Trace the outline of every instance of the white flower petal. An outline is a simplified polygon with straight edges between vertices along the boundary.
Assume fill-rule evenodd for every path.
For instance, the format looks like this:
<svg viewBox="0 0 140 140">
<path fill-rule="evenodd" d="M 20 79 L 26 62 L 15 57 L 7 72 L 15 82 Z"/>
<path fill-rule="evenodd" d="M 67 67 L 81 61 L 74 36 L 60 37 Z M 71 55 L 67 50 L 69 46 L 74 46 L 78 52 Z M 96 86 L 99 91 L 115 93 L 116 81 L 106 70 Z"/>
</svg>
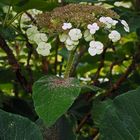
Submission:
<svg viewBox="0 0 140 140">
<path fill-rule="evenodd" d="M 71 29 L 72 28 L 72 24 L 70 23 L 63 23 L 62 29 L 64 30 Z"/>
<path fill-rule="evenodd" d="M 42 42 L 41 41 L 38 45 L 37 49 L 36 49 L 39 55 L 40 54 L 44 56 L 46 56 L 50 54 L 51 45 L 48 43 Z"/>
<path fill-rule="evenodd" d="M 90 34 L 89 30 L 85 30 L 84 34 L 84 38 L 88 37 Z"/>
<path fill-rule="evenodd" d="M 40 42 L 38 45 L 38 47 L 42 48 L 41 47 L 48 49 L 51 49 L 51 44 L 50 43 Z"/>
<path fill-rule="evenodd" d="M 89 31 L 90 30 L 85 30 L 84 35 L 85 42 L 86 40 L 87 42 L 93 40 L 93 38 Z"/>
<path fill-rule="evenodd" d="M 112 24 L 113 20 L 111 17 L 106 17 L 106 22 Z"/>
<path fill-rule="evenodd" d="M 97 41 L 95 42 L 96 48 L 97 49 L 103 49 L 104 46 L 101 42 Z"/>
<path fill-rule="evenodd" d="M 118 1 L 114 3 L 115 6 L 120 7 L 121 6 L 125 8 L 130 8 L 132 5 L 132 3 L 130 2 Z"/>
<path fill-rule="evenodd" d="M 65 43 L 67 44 L 65 45 L 73 45 L 73 41 L 68 37 Z"/>
<path fill-rule="evenodd" d="M 60 42 L 65 42 L 68 37 L 68 35 L 64 33 L 59 35 Z"/>
<path fill-rule="evenodd" d="M 106 17 L 100 17 L 99 20 L 100 22 L 105 23 L 106 23 Z"/>
<path fill-rule="evenodd" d="M 131 31 L 130 30 L 128 24 L 125 20 L 121 20 L 121 24 L 124 26 L 124 30 L 127 32 Z"/>
<path fill-rule="evenodd" d="M 41 42 L 47 42 L 48 38 L 47 38 L 46 34 L 42 33 L 38 33 L 34 35 L 33 41 L 37 44 L 39 44 Z"/>
<path fill-rule="evenodd" d="M 93 56 L 97 54 L 101 54 L 103 51 L 103 49 L 104 45 L 99 41 L 91 41 L 89 45 L 90 46 L 88 50 L 89 53 L 91 53 L 89 54 Z"/>
<path fill-rule="evenodd" d="M 90 47 L 96 48 L 96 44 L 95 46 L 96 42 L 97 41 L 91 41 L 89 44 Z"/>
<path fill-rule="evenodd" d="M 89 30 L 93 27 L 92 26 L 91 24 L 88 24 L 87 27 Z"/>
<path fill-rule="evenodd" d="M 72 45 L 66 45 L 67 50 L 69 51 L 73 50 L 76 46 Z"/>
<path fill-rule="evenodd" d="M 76 45 L 76 47 L 79 43 L 79 41 L 73 41 L 73 45 Z"/>
<path fill-rule="evenodd" d="M 105 28 L 109 29 L 113 26 L 114 26 L 119 22 L 116 20 L 114 20 L 110 17 L 101 17 L 100 16 L 99 21 L 105 24 L 106 25 Z"/>
<path fill-rule="evenodd" d="M 92 29 L 90 29 L 90 34 L 95 34 L 96 30 Z"/>
<path fill-rule="evenodd" d="M 96 49 L 96 53 L 99 54 L 101 54 L 103 51 L 103 49 Z"/>
<path fill-rule="evenodd" d="M 46 34 L 44 33 L 40 33 L 40 37 L 42 41 L 47 42 L 48 40 L 48 38 Z"/>
<path fill-rule="evenodd" d="M 80 29 L 74 28 L 75 29 L 71 29 L 68 34 L 69 34 L 69 35 L 71 39 L 71 40 L 76 41 L 77 41 L 82 38 L 82 34 Z"/>
<path fill-rule="evenodd" d="M 90 47 L 89 46 L 88 51 L 91 56 L 95 56 L 96 54 L 96 49 L 92 47 Z"/>
<path fill-rule="evenodd" d="M 111 32 L 108 36 L 111 41 L 112 39 L 112 42 L 116 42 L 120 40 L 121 36 L 119 32 L 115 30 L 111 31 Z"/>
<path fill-rule="evenodd" d="M 32 27 L 27 29 L 26 33 L 28 37 L 38 33 L 40 32 L 38 31 L 36 26 L 32 26 Z"/>
<path fill-rule="evenodd" d="M 114 26 L 119 22 L 117 20 L 113 20 L 112 25 Z"/>
<path fill-rule="evenodd" d="M 95 34 L 98 29 L 99 31 L 99 25 L 98 27 L 97 23 L 92 23 L 94 24 L 88 24 L 87 27 L 89 29 L 91 34 Z"/>
</svg>

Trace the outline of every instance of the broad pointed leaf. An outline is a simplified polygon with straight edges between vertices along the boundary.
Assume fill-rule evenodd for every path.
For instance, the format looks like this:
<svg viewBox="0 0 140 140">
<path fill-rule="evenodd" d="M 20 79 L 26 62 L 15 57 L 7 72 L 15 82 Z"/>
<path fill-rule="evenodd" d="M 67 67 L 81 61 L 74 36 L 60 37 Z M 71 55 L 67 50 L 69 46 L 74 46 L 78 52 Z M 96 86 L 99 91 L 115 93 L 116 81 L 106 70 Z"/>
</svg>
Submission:
<svg viewBox="0 0 140 140">
<path fill-rule="evenodd" d="M 103 119 L 100 125 L 100 131 L 101 135 L 100 139 L 103 140 L 139 140 L 140 138 L 140 88 L 138 88 L 138 89 L 130 91 L 122 95 L 121 95 L 114 99 L 112 104 L 106 108 L 106 111 L 104 115 Z"/>
<path fill-rule="evenodd" d="M 41 133 L 37 125 L 32 122 L 28 119 L 18 115 L 13 115 L 15 114 L 8 113 L 4 111 L 0 110 L 0 140 L 43 140 L 43 138 Z"/>
<path fill-rule="evenodd" d="M 35 108 L 36 111 L 40 118 L 42 118 L 47 125 L 48 126 L 50 126 L 54 124 L 58 118 L 64 114 L 70 107 L 79 94 L 81 89 L 79 81 L 77 79 L 71 78 L 66 79 L 55 77 L 57 76 L 44 76 L 36 82 L 35 83 L 33 87 L 33 97 Z"/>
</svg>

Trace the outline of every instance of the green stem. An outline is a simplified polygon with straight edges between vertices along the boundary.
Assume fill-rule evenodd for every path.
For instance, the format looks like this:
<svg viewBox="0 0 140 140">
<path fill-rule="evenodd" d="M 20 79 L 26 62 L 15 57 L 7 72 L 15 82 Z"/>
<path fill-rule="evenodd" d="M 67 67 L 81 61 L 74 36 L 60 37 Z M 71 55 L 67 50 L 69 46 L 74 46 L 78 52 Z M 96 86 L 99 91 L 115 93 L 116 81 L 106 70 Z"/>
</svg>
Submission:
<svg viewBox="0 0 140 140">
<path fill-rule="evenodd" d="M 64 74 L 64 78 L 68 78 L 70 75 L 71 70 L 74 62 L 75 54 L 75 50 L 71 50 L 73 51 L 70 51 L 68 60 L 65 72 Z"/>
<path fill-rule="evenodd" d="M 10 13 L 11 5 L 9 5 L 8 9 L 8 13 L 7 11 L 5 18 L 3 22 L 3 28 L 5 26 L 8 19 Z"/>
<path fill-rule="evenodd" d="M 19 12 L 21 13 L 17 13 L 7 24 L 8 26 L 12 24 L 15 20 L 17 18 L 23 14 L 23 12 Z"/>
</svg>

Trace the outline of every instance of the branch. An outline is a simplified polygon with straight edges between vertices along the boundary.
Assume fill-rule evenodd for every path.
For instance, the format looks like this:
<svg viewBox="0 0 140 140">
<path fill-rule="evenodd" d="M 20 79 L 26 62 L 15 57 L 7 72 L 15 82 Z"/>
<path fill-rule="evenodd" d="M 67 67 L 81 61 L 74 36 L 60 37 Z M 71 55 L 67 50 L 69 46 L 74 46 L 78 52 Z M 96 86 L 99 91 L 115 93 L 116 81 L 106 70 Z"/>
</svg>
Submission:
<svg viewBox="0 0 140 140">
<path fill-rule="evenodd" d="M 111 87 L 112 85 L 112 81 L 111 83 L 112 75 L 112 71 L 115 65 L 119 65 L 120 64 L 124 62 L 122 61 L 130 60 L 130 57 L 128 58 L 125 57 L 125 58 L 118 60 L 117 60 L 111 63 L 113 64 L 110 65 L 109 76 L 109 80 Z"/>
<path fill-rule="evenodd" d="M 34 24 L 37 24 L 36 21 L 30 13 L 26 12 L 25 13 L 30 19 Z"/>
<path fill-rule="evenodd" d="M 101 70 L 104 66 L 105 56 L 106 50 L 107 52 L 107 47 L 105 47 L 102 54 L 101 55 L 101 60 L 98 68 L 95 74 L 92 78 L 92 80 L 94 80 L 93 84 L 96 85 L 97 85 L 99 76 Z"/>
<path fill-rule="evenodd" d="M 31 90 L 28 86 L 27 80 L 25 78 L 21 73 L 20 66 L 15 57 L 12 51 L 8 46 L 6 42 L 2 36 L 0 34 L 0 46 L 4 51 L 7 55 L 8 59 L 8 61 L 16 75 L 18 81 L 23 89 L 27 92 L 31 92 Z"/>
<path fill-rule="evenodd" d="M 33 51 L 33 47 L 27 40 L 27 45 L 26 45 L 29 50 L 28 53 L 27 62 L 26 69 L 27 69 L 30 81 L 30 86 L 31 88 L 34 80 L 33 79 L 33 77 L 32 70 L 30 65 L 30 61 L 32 56 Z"/>
<path fill-rule="evenodd" d="M 99 140 L 99 138 L 100 134 L 98 133 L 94 138 L 93 140 Z"/>
<path fill-rule="evenodd" d="M 70 75 L 73 76 L 74 76 L 75 72 L 81 58 L 84 54 L 86 50 L 86 47 L 82 47 L 84 48 L 81 48 L 78 54 L 77 54 L 75 59 L 76 59 L 73 65 Z"/>
<path fill-rule="evenodd" d="M 136 68 L 136 63 L 138 59 L 139 61 L 140 57 L 140 50 L 139 52 L 135 54 L 131 63 L 124 73 L 116 82 L 117 83 L 114 83 L 110 89 L 106 92 L 105 93 L 103 96 L 103 98 L 110 96 L 112 93 L 118 89 L 119 89 L 119 88 L 121 85 L 127 78 Z"/>
<path fill-rule="evenodd" d="M 86 122 L 89 118 L 91 114 L 89 111 L 82 119 L 76 130 L 76 133 L 79 133 L 81 129 Z"/>
</svg>

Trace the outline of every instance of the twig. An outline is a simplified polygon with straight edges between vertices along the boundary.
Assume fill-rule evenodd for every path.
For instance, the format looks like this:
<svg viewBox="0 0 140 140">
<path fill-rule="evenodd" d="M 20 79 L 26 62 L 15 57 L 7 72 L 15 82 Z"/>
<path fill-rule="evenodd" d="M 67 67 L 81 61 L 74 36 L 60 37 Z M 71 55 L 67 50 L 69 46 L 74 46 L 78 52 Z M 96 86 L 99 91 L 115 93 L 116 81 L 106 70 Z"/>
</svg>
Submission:
<svg viewBox="0 0 140 140">
<path fill-rule="evenodd" d="M 37 25 L 36 21 L 31 14 L 26 11 L 25 13 L 35 25 L 36 23 Z"/>
<path fill-rule="evenodd" d="M 107 50 L 107 47 L 105 47 L 101 56 L 101 59 L 100 64 L 96 72 L 94 79 L 94 83 L 92 84 L 96 85 L 99 75 L 101 69 L 104 65 L 105 54 Z M 79 124 L 76 130 L 76 133 L 79 133 L 80 130 L 84 125 L 89 118 L 90 114 L 90 112 L 88 112 L 83 118 Z M 90 96 L 88 100 L 88 101 L 92 101 L 90 99 L 95 95 L 93 94 L 91 95 Z"/>
<path fill-rule="evenodd" d="M 105 47 L 102 54 L 101 55 L 101 60 L 97 70 L 95 74 L 92 78 L 92 80 L 94 80 L 93 84 L 96 85 L 97 85 L 100 72 L 104 65 L 105 56 L 106 50 L 107 52 L 107 47 Z"/>
<path fill-rule="evenodd" d="M 49 62 L 48 62 L 46 57 L 42 57 L 42 69 L 43 73 L 48 74 L 48 68 Z"/>
<path fill-rule="evenodd" d="M 109 74 L 109 78 L 110 86 L 112 86 L 112 81 L 111 83 L 112 75 L 112 71 L 115 65 L 119 65 L 120 64 L 124 62 L 122 61 L 130 60 L 130 56 L 129 58 L 124 57 L 126 58 L 120 59 L 122 60 L 117 60 L 113 62 L 112 63 L 110 66 Z"/>
<path fill-rule="evenodd" d="M 23 89 L 27 92 L 31 92 L 31 90 L 28 86 L 28 83 L 24 76 L 22 74 L 20 68 L 20 66 L 15 57 L 12 51 L 8 46 L 6 42 L 2 36 L 0 34 L 0 47 L 4 50 L 7 55 L 9 64 L 13 67 L 12 68 L 16 75 L 18 81 Z"/>
<path fill-rule="evenodd" d="M 55 74 L 57 74 L 57 70 L 58 60 L 58 55 L 59 43 L 59 38 L 57 36 L 56 40 L 56 44 L 55 47 L 56 45 L 55 52 L 55 59 L 54 68 Z"/>
<path fill-rule="evenodd" d="M 88 119 L 90 116 L 90 112 L 88 112 L 83 118 L 79 124 L 76 130 L 76 133 L 80 133 L 79 132 Z"/>
<path fill-rule="evenodd" d="M 27 69 L 30 81 L 31 86 L 33 83 L 33 76 L 30 64 L 31 57 L 33 52 L 33 50 L 32 49 L 34 48 L 30 48 L 32 46 L 27 47 L 29 48 L 28 54 L 27 61 L 26 69 Z M 29 45 L 28 43 L 27 46 Z"/>
<path fill-rule="evenodd" d="M 99 135 L 99 133 L 92 139 L 95 140 L 99 140 L 100 133 Z"/>
<path fill-rule="evenodd" d="M 103 99 L 106 97 L 110 96 L 114 91 L 116 91 L 127 78 L 133 71 L 134 70 L 136 69 L 136 61 L 140 59 L 140 50 L 139 52 L 135 54 L 131 63 L 124 73 L 116 82 L 116 84 L 115 82 L 109 90 L 106 91 L 108 92 L 105 92 L 104 96 L 103 94 Z"/>
</svg>

